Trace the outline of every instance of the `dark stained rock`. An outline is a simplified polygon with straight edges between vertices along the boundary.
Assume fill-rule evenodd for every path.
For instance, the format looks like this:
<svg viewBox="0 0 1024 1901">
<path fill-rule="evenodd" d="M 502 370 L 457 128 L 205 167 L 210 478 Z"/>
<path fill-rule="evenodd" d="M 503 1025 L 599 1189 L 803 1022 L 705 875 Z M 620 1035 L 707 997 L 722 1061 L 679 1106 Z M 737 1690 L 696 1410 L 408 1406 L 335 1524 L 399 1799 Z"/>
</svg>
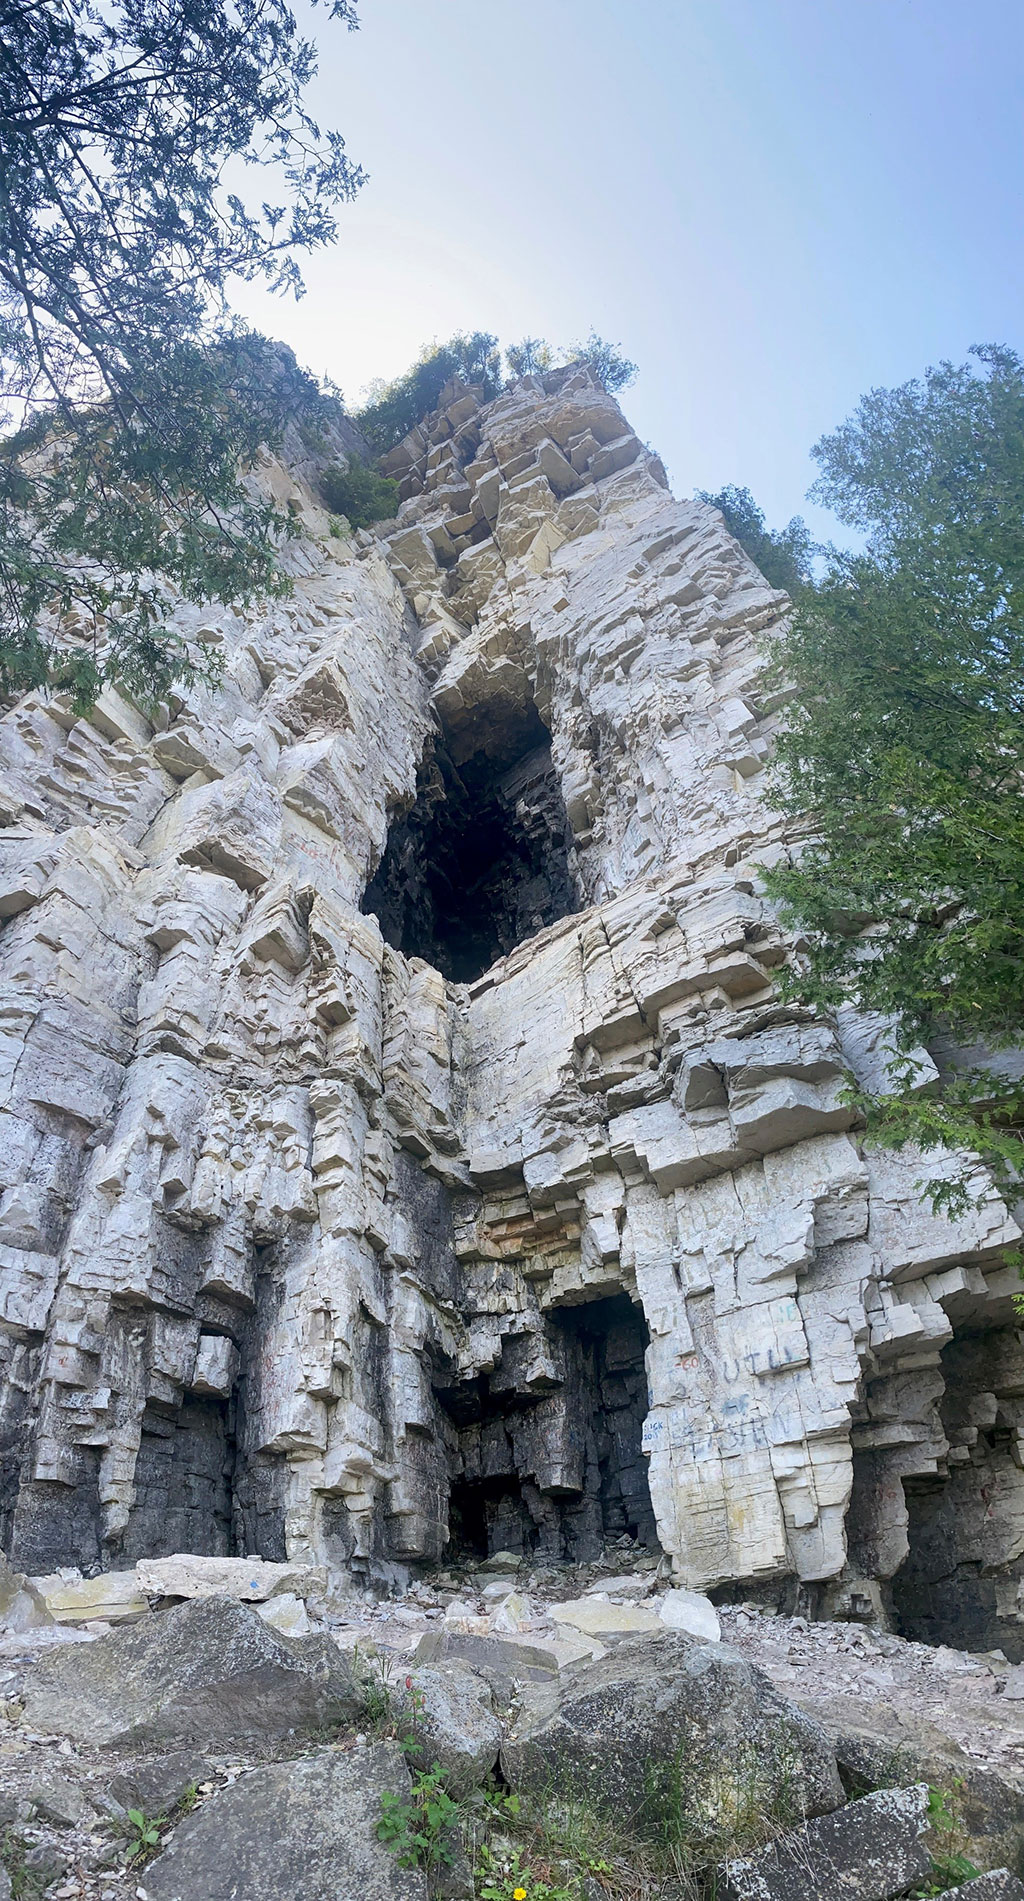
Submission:
<svg viewBox="0 0 1024 1901">
<path fill-rule="evenodd" d="M 702 1644 L 680 1633 L 628 1642 L 555 1684 L 536 1689 L 501 1754 L 502 1767 L 511 1787 L 539 1793 L 554 1786 L 566 1794 L 577 1790 L 625 1819 L 649 1816 L 666 1800 L 682 1807 L 694 1829 L 715 1840 L 738 1812 L 792 1820 L 833 1810 L 845 1800 L 834 1754 L 823 1729 L 778 1693 L 763 1673 L 725 1645 Z"/>
<path fill-rule="evenodd" d="M 112 1777 L 109 1784 L 109 1794 L 121 1809 L 137 1808 L 150 1818 L 166 1816 L 179 1804 L 190 1788 L 199 1785 L 207 1776 L 208 1764 L 195 1749 L 156 1755 L 147 1755 Z"/>
<path fill-rule="evenodd" d="M 144 1879 L 149 1901 L 302 1901 L 425 1901 L 427 1891 L 421 1872 L 400 1868 L 396 1856 L 375 1837 L 384 1791 L 408 1797 L 411 1776 L 400 1749 L 396 1744 L 379 1744 L 347 1751 L 325 1748 L 299 1759 L 251 1771 L 177 1825 L 169 1846 L 146 1868 Z"/>
<path fill-rule="evenodd" d="M 931 1876 L 931 1858 L 926 1845 L 928 1805 L 928 1786 L 921 1784 L 908 1788 L 880 1790 L 785 1835 L 753 1857 L 722 1864 L 714 1890 L 720 1901 L 886 1901 Z"/>
<path fill-rule="evenodd" d="M 90 1643 L 50 1652 L 33 1668 L 24 1692 L 26 1727 L 96 1745 L 142 1746 L 189 1742 L 226 1744 L 242 1737 L 270 1738 L 290 1731 L 355 1719 L 364 1701 L 350 1663 L 326 1635 L 289 1640 L 268 1626 L 252 1607 L 224 1599 L 195 1599 Z"/>
<path fill-rule="evenodd" d="M 931 1720 L 886 1700 L 851 1699 L 845 1696 L 832 1699 L 801 1700 L 801 1706 L 823 1723 L 833 1742 L 844 1783 L 851 1796 L 873 1789 L 920 1781 L 954 1792 L 957 1817 L 964 1834 L 964 1852 L 977 1866 L 1024 1865 L 1024 1773 L 1016 1760 L 1020 1751 L 1006 1751 L 997 1762 L 979 1763 Z"/>
<path fill-rule="evenodd" d="M 427 1766 L 436 1759 L 446 1773 L 452 1795 L 461 1796 L 486 1779 L 498 1760 L 502 1732 L 489 1685 L 477 1674 L 455 1663 L 417 1668 L 414 1678 L 415 1689 L 424 1700 L 415 1731 L 420 1747 L 415 1766 Z"/>
</svg>

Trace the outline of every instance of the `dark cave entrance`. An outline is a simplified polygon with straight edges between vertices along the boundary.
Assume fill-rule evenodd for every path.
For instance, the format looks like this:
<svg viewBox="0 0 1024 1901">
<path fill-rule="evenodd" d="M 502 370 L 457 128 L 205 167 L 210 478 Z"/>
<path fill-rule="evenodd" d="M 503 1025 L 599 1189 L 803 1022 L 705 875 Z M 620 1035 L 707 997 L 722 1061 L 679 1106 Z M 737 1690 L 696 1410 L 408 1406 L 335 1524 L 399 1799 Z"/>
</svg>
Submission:
<svg viewBox="0 0 1024 1901">
<path fill-rule="evenodd" d="M 937 1472 L 904 1474 L 901 1485 L 906 1509 L 907 1555 L 891 1579 L 891 1602 L 896 1628 L 907 1639 L 973 1651 L 1001 1650 L 1011 1663 L 1024 1662 L 1024 1558 L 1021 1554 L 1020 1527 L 1024 1513 L 1024 1344 L 1016 1324 L 959 1332 L 943 1350 L 941 1360 L 944 1388 L 939 1415 L 946 1446 Z"/>
<path fill-rule="evenodd" d="M 420 956 L 454 982 L 471 982 L 528 936 L 580 908 L 569 860 L 570 831 L 551 754 L 550 736 L 531 700 L 475 736 L 480 742 L 457 763 L 449 746 L 438 738 L 419 772 L 415 802 L 409 812 L 392 824 L 382 861 L 362 900 L 362 911 L 376 914 L 386 941 L 407 956 Z"/>
<path fill-rule="evenodd" d="M 650 1338 L 640 1310 L 623 1294 L 552 1310 L 545 1316 L 544 1333 L 506 1337 L 499 1364 L 490 1375 L 452 1386 L 435 1385 L 438 1398 L 455 1429 L 449 1504 L 448 1558 L 479 1559 L 501 1551 L 545 1561 L 593 1562 L 609 1544 L 659 1551 L 641 1440 L 649 1402 L 644 1356 Z"/>
<path fill-rule="evenodd" d="M 216 1396 L 188 1392 L 175 1412 L 150 1404 L 143 1415 L 141 1438 L 135 1469 L 135 1501 L 117 1560 L 130 1565 L 138 1559 L 190 1552 L 219 1557 L 233 1553 L 233 1485 L 236 1449 L 233 1403 Z"/>
</svg>

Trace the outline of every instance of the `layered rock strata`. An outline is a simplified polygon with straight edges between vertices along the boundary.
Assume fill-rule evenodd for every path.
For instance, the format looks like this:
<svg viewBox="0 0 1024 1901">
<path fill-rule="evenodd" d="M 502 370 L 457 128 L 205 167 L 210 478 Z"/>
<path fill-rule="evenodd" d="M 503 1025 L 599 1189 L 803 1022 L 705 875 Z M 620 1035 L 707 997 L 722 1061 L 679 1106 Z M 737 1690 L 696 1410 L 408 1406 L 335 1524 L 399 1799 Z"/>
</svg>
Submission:
<svg viewBox="0 0 1024 1901">
<path fill-rule="evenodd" d="M 969 1214 L 951 1223 L 921 1204 L 919 1157 L 865 1152 L 842 1086 L 849 1068 L 871 1087 L 885 1076 L 885 1025 L 821 1019 L 779 1001 L 777 974 L 794 951 L 760 892 L 758 867 L 792 845 L 760 790 L 780 698 L 762 683 L 761 636 L 787 611 L 708 506 L 670 496 L 662 469 L 585 370 L 526 379 L 493 403 L 459 385 L 391 457 L 403 504 L 379 533 L 337 534 L 302 476 L 270 463 L 262 476 L 301 521 L 292 596 L 261 618 L 180 608 L 180 626 L 220 641 L 223 684 L 175 693 L 153 718 L 107 690 L 90 718 L 31 694 L 0 719 L 3 1112 L 0 1120 L 3 1542 L 21 1569 L 114 1568 L 181 1550 L 325 1563 L 362 1576 L 488 1547 L 583 1559 L 617 1536 L 661 1543 L 681 1586 L 806 1587 L 824 1607 L 869 1616 L 891 1605 L 935 1636 L 1024 1649 L 1024 1364 L 1004 1251 L 1019 1231 L 979 1170 Z"/>
</svg>

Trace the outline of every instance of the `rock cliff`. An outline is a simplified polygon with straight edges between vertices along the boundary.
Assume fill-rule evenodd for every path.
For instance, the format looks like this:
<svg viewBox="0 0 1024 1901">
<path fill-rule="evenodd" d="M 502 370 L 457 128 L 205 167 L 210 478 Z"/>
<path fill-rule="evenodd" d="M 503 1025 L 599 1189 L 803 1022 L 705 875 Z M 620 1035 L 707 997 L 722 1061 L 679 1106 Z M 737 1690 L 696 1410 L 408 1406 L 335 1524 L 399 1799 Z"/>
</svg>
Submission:
<svg viewBox="0 0 1024 1901">
<path fill-rule="evenodd" d="M 864 1151 L 842 1085 L 849 1068 L 870 1085 L 885 1078 L 884 1024 L 823 1020 L 779 1001 L 776 976 L 793 950 L 759 891 L 758 869 L 792 844 L 760 789 L 779 700 L 761 684 L 760 636 L 787 610 L 706 504 L 673 500 L 662 468 L 585 370 L 526 379 L 493 403 L 459 385 L 389 459 L 403 494 L 397 521 L 352 537 L 335 533 L 302 474 L 269 461 L 261 476 L 304 528 L 289 553 L 295 592 L 262 618 L 178 610 L 222 645 L 222 685 L 176 693 L 152 721 L 108 689 L 89 718 L 31 694 L 0 719 L 3 1115 L 0 1124 L 0 1311 L 3 1544 L 21 1570 L 117 1566 L 179 1550 L 309 1560 L 376 1577 L 459 1550 L 588 1559 L 618 1537 L 662 1547 L 681 1586 L 758 1588 L 846 1615 L 895 1614 L 909 1634 L 1024 1652 L 1024 1361 L 1003 1252 L 1019 1231 L 980 1173 L 967 1217 L 935 1219 L 916 1192 L 920 1158 Z"/>
</svg>

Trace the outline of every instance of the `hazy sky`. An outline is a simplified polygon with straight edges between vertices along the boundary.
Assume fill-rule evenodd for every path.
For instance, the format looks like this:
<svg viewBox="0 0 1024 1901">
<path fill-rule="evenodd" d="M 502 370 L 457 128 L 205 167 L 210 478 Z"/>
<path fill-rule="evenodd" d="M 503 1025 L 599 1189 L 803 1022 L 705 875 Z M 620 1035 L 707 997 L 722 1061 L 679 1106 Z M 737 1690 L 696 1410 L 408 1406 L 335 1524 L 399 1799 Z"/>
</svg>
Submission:
<svg viewBox="0 0 1024 1901">
<path fill-rule="evenodd" d="M 299 305 L 246 291 L 237 301 L 246 314 L 340 384 L 351 406 L 370 377 L 401 373 L 426 341 L 481 327 L 511 342 L 528 333 L 567 343 L 594 328 L 639 362 L 640 375 L 623 400 L 636 430 L 663 454 L 675 492 L 747 483 L 774 525 L 801 511 L 819 533 L 835 525 L 805 502 L 812 442 L 847 416 L 866 388 L 902 381 L 943 355 L 960 360 L 973 342 L 1024 344 L 1024 245 L 1021 228 L 1024 122 L 1024 0 L 518 0 L 360 0 L 361 30 L 352 34 L 315 12 L 322 59 L 313 108 L 371 174 L 355 205 L 340 210 L 338 246 L 307 261 L 308 294 Z"/>
</svg>

